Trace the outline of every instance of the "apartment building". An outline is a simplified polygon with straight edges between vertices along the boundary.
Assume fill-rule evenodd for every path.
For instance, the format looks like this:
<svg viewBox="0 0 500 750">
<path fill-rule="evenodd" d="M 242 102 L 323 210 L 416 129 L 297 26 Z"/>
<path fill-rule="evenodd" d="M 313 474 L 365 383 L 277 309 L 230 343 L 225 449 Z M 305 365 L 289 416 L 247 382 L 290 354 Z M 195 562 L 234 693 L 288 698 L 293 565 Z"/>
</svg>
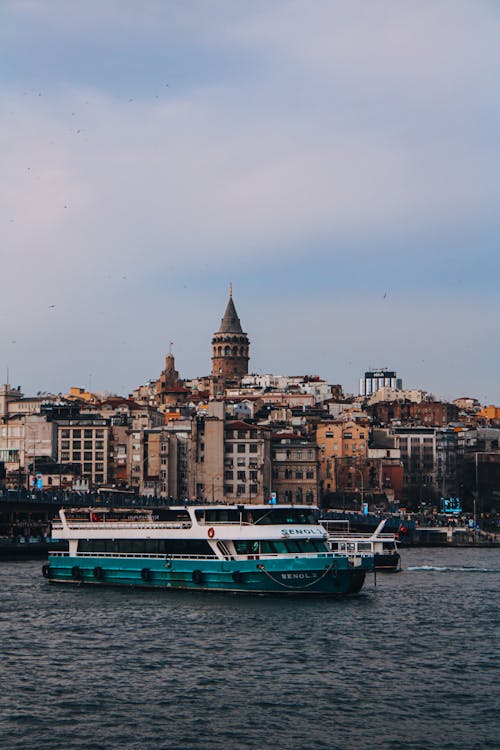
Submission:
<svg viewBox="0 0 500 750">
<path fill-rule="evenodd" d="M 111 475 L 112 431 L 110 421 L 96 414 L 79 414 L 81 415 L 55 419 L 58 429 L 57 456 L 58 462 L 66 464 L 70 463 L 79 465 L 82 478 L 88 481 L 90 488 L 97 488 L 110 482 Z"/>
<path fill-rule="evenodd" d="M 277 502 L 288 503 L 304 503 L 317 505 L 319 501 L 318 448 L 315 442 L 292 432 L 280 432 L 272 435 L 272 492 L 276 494 Z"/>
<path fill-rule="evenodd" d="M 318 450 L 319 460 L 319 480 L 324 493 L 337 492 L 342 466 L 364 462 L 367 456 L 369 439 L 369 427 L 367 423 L 350 421 L 342 422 L 324 421 L 319 423 L 316 428 L 315 439 Z"/>
<path fill-rule="evenodd" d="M 271 484 L 270 430 L 239 420 L 227 420 L 224 401 L 210 401 L 206 415 L 199 423 L 196 440 L 195 470 L 196 474 L 196 496 L 211 501 L 223 501 L 231 503 L 244 502 L 263 503 L 270 498 Z"/>
</svg>

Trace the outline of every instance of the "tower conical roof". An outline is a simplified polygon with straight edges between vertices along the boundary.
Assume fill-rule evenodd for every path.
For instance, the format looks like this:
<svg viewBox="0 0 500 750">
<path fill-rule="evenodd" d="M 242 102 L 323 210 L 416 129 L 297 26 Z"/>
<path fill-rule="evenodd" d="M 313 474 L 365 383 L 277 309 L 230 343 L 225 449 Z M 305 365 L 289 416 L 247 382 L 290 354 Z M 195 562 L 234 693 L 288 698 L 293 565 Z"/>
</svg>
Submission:
<svg viewBox="0 0 500 750">
<path fill-rule="evenodd" d="M 240 321 L 233 302 L 232 296 L 230 296 L 223 319 L 222 320 L 218 333 L 243 333 Z"/>
</svg>

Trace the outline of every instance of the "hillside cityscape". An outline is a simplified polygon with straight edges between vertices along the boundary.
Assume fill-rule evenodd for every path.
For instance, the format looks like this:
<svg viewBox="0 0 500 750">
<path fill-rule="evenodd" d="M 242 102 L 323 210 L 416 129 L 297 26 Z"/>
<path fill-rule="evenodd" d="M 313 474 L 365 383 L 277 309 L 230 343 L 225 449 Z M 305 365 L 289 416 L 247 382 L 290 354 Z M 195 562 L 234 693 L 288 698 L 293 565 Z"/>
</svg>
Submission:
<svg viewBox="0 0 500 750">
<path fill-rule="evenodd" d="M 23 395 L 22 388 L 5 383 L 0 389 L 0 478 L 5 491 L 66 493 L 73 492 L 127 493 L 150 498 L 235 503 L 264 503 L 270 501 L 318 505 L 331 508 L 383 510 L 400 505 L 414 512 L 437 507 L 441 498 L 458 498 L 468 512 L 477 501 L 480 514 L 497 510 L 500 497 L 500 406 L 480 404 L 473 396 L 461 394 L 450 404 L 416 388 L 406 389 L 396 371 L 383 368 L 367 371 L 360 378 L 358 395 L 344 394 L 341 384 L 330 384 L 317 375 L 250 374 L 250 339 L 243 329 L 231 292 L 220 324 L 211 341 L 212 361 L 211 374 L 187 380 L 179 376 L 171 345 L 158 378 L 138 386 L 127 396 L 92 393 L 84 388 L 70 387 L 68 394 Z"/>
</svg>

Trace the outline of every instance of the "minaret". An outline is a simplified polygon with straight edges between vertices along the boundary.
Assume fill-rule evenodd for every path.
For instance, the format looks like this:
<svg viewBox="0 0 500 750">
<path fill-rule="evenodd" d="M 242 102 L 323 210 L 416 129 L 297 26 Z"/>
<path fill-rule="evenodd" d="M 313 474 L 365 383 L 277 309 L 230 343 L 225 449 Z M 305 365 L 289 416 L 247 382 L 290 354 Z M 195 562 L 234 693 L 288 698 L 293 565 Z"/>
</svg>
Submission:
<svg viewBox="0 0 500 750">
<path fill-rule="evenodd" d="M 249 340 L 247 334 L 243 332 L 239 318 L 235 308 L 232 296 L 232 287 L 231 285 L 229 299 L 219 330 L 214 335 L 212 341 L 212 376 L 218 376 L 228 380 L 239 379 L 248 373 L 249 351 Z"/>
</svg>

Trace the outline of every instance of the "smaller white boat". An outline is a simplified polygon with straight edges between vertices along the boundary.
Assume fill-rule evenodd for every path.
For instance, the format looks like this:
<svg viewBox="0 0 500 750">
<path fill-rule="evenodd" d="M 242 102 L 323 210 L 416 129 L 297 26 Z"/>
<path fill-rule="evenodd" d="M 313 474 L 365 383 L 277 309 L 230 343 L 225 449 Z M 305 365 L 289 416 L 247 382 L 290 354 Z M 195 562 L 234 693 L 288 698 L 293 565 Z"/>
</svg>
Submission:
<svg viewBox="0 0 500 750">
<path fill-rule="evenodd" d="M 374 570 L 378 571 L 397 572 L 401 571 L 401 560 L 397 545 L 395 534 L 389 533 L 382 533 L 386 520 L 381 521 L 373 533 L 361 533 L 349 531 L 349 521 L 337 521 L 324 519 L 319 522 L 328 532 L 327 544 L 331 552 L 340 555 L 345 555 L 353 561 L 358 561 L 366 556 L 372 556 L 374 561 Z"/>
</svg>

